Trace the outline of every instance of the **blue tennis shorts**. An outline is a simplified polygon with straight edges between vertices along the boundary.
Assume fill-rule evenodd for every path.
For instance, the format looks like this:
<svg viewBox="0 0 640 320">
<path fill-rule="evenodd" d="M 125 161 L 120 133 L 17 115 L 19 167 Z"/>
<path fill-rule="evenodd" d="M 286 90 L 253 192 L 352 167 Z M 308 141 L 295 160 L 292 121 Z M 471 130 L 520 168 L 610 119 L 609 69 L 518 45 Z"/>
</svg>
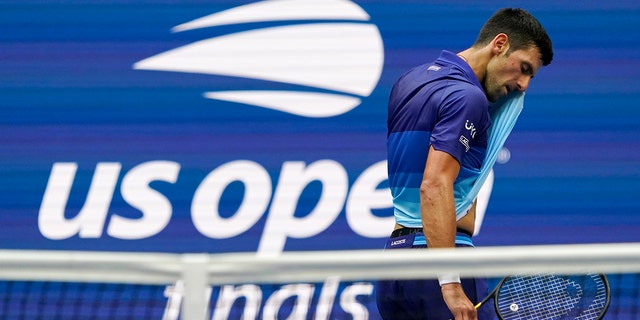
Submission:
<svg viewBox="0 0 640 320">
<path fill-rule="evenodd" d="M 454 318 L 442 297 L 440 286 L 436 279 L 429 280 L 392 280 L 378 281 L 376 285 L 376 297 L 378 309 L 383 319 L 394 319 L 398 320 L 407 319 L 438 320 L 448 320 Z M 397 236 L 392 235 L 385 246 L 385 250 L 403 248 L 427 248 L 425 236 L 418 228 L 410 233 Z M 487 279 L 481 278 L 474 279 L 461 279 L 461 284 L 468 298 L 475 304 L 488 295 Z M 458 230 L 456 237 L 456 247 L 474 247 L 470 234 Z M 495 313 L 492 306 L 485 306 L 478 311 L 478 320 L 484 320 L 495 319 Z"/>
</svg>

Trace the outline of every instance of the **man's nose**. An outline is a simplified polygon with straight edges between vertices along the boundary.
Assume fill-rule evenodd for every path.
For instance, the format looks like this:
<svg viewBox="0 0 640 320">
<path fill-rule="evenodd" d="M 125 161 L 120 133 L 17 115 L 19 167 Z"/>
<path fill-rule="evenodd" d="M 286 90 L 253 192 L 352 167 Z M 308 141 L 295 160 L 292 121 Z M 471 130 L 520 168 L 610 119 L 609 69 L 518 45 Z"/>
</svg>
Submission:
<svg viewBox="0 0 640 320">
<path fill-rule="evenodd" d="M 531 78 L 530 76 L 525 76 L 527 75 L 520 77 L 518 81 L 517 82 L 518 90 L 522 92 L 525 92 L 527 89 L 529 85 Z"/>
</svg>

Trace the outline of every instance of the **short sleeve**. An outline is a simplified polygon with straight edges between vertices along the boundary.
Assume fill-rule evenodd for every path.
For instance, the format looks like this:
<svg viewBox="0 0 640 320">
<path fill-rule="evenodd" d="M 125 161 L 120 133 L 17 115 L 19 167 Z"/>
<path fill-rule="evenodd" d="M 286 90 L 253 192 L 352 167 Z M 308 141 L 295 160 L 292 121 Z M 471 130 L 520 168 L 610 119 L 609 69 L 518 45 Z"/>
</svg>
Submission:
<svg viewBox="0 0 640 320">
<path fill-rule="evenodd" d="M 476 87 L 459 86 L 448 88 L 449 92 L 444 95 L 439 107 L 436 122 L 430 137 L 430 142 L 434 149 L 448 153 L 461 163 L 464 156 L 473 146 L 478 137 L 485 135 L 487 128 L 489 104 L 483 92 Z"/>
</svg>

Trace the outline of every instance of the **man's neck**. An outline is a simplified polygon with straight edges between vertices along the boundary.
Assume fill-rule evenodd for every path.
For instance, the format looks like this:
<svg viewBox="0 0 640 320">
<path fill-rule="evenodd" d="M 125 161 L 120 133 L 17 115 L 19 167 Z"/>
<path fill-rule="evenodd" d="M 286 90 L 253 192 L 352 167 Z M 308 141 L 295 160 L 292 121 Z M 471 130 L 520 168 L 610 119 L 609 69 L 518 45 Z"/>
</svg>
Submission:
<svg viewBox="0 0 640 320">
<path fill-rule="evenodd" d="M 463 59 L 469 65 L 476 76 L 481 83 L 483 83 L 486 75 L 486 67 L 491 57 L 491 53 L 490 49 L 483 48 L 477 49 L 472 47 L 458 53 L 457 55 Z"/>
</svg>

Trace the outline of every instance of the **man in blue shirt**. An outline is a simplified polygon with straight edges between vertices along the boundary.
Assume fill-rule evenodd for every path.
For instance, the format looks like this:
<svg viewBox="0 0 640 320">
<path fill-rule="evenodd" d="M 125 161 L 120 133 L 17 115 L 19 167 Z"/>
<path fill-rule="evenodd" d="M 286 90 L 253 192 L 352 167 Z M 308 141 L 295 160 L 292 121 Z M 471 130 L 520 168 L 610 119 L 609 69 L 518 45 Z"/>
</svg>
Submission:
<svg viewBox="0 0 640 320">
<path fill-rule="evenodd" d="M 551 40 L 537 19 L 524 10 L 507 8 L 497 11 L 483 26 L 475 43 L 469 48 L 458 53 L 443 51 L 435 61 L 414 68 L 403 75 L 395 84 L 390 95 L 388 110 L 388 166 L 390 187 L 392 192 L 396 225 L 385 248 L 444 248 L 474 246 L 470 236 L 474 233 L 475 217 L 475 202 L 464 201 L 480 174 L 486 158 L 491 124 L 494 119 L 490 115 L 490 105 L 511 93 L 524 92 L 537 71 L 551 62 L 553 55 Z M 383 319 L 488 319 L 490 314 L 478 314 L 473 305 L 487 294 L 486 279 L 460 279 L 457 274 L 440 275 L 439 280 L 400 281 L 379 281 L 377 288 L 377 302 Z"/>
</svg>

